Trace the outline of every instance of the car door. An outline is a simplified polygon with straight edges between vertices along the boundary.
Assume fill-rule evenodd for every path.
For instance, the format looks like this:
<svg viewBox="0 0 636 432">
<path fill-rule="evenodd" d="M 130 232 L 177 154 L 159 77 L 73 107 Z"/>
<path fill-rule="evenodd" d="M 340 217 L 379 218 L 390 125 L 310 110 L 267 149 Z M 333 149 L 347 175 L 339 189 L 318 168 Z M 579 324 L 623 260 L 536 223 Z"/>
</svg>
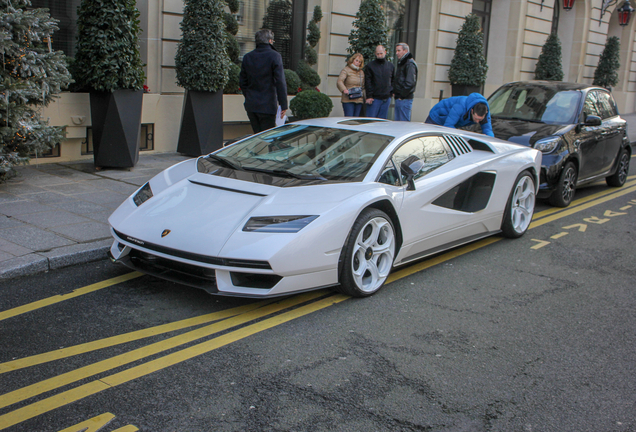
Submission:
<svg viewBox="0 0 636 432">
<path fill-rule="evenodd" d="M 610 171 L 615 161 L 622 146 L 623 139 L 626 129 L 626 121 L 619 117 L 616 105 L 610 93 L 606 91 L 599 90 L 597 93 L 597 102 L 598 108 L 601 114 L 603 131 L 602 132 L 604 155 L 603 163 L 601 173 L 606 173 Z"/>
<path fill-rule="evenodd" d="M 434 135 L 414 138 L 407 141 L 393 154 L 392 160 L 399 171 L 401 163 L 411 156 L 415 156 L 425 162 L 414 178 L 415 190 L 407 190 L 405 174 L 400 171 L 399 175 L 404 188 L 404 197 L 399 212 L 403 235 L 403 245 L 396 259 L 396 264 L 405 259 L 411 259 L 421 253 L 468 236 L 465 229 L 457 229 L 458 227 L 467 228 L 475 218 L 472 213 L 458 211 L 432 204 L 435 200 L 473 175 L 479 170 L 476 164 L 463 164 L 460 157 L 455 157 L 441 136 Z"/>
<path fill-rule="evenodd" d="M 601 126 L 587 126 L 583 124 L 577 137 L 575 143 L 575 147 L 578 147 L 579 161 L 579 170 L 578 177 L 579 181 L 598 175 L 603 170 L 604 158 L 603 133 L 605 129 Z M 597 101 L 598 96 L 596 91 L 589 91 L 586 96 L 583 107 L 582 120 L 585 123 L 586 118 L 591 115 L 601 118 L 601 114 L 598 108 Z"/>
</svg>

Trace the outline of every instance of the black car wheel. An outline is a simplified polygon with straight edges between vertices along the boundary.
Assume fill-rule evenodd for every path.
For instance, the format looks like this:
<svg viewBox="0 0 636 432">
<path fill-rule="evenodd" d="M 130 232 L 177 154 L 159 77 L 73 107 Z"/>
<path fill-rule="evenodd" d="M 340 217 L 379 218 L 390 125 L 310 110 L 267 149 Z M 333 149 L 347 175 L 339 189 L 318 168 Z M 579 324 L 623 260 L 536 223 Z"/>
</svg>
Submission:
<svg viewBox="0 0 636 432">
<path fill-rule="evenodd" d="M 356 297 L 363 297 L 371 295 L 378 291 L 386 280 L 393 265 L 396 243 L 395 231 L 391 219 L 382 211 L 372 208 L 368 208 L 363 211 L 354 224 L 342 252 L 340 270 L 340 284 L 337 289 L 342 293 Z"/>
<path fill-rule="evenodd" d="M 557 207 L 567 207 L 571 202 L 574 196 L 576 186 L 577 174 L 576 166 L 572 162 L 568 162 L 564 167 L 559 178 L 559 180 L 555 190 L 552 194 L 549 199 L 550 204 Z"/>
<path fill-rule="evenodd" d="M 618 162 L 618 166 L 616 172 L 612 176 L 606 177 L 606 182 L 609 186 L 616 187 L 620 187 L 624 185 L 627 179 L 629 171 L 630 157 L 626 149 L 622 149 L 619 155 Z"/>
<path fill-rule="evenodd" d="M 523 235 L 527 230 L 530 224 L 535 208 L 535 183 L 533 177 L 528 171 L 523 171 L 517 178 L 514 186 L 510 194 L 508 202 L 505 210 L 501 228 L 503 235 L 508 238 L 517 238 Z"/>
</svg>

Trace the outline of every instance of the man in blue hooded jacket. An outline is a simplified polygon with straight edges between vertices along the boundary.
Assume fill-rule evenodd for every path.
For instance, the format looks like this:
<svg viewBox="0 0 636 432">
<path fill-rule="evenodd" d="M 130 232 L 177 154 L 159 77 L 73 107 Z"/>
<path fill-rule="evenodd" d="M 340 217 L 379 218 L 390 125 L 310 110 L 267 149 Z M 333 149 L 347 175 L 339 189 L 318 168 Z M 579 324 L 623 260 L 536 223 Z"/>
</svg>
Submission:
<svg viewBox="0 0 636 432">
<path fill-rule="evenodd" d="M 431 109 L 425 122 L 452 128 L 458 128 L 478 123 L 481 125 L 482 133 L 494 137 L 488 105 L 486 98 L 478 93 L 473 93 L 468 96 L 457 96 L 448 98 L 439 102 Z"/>
</svg>

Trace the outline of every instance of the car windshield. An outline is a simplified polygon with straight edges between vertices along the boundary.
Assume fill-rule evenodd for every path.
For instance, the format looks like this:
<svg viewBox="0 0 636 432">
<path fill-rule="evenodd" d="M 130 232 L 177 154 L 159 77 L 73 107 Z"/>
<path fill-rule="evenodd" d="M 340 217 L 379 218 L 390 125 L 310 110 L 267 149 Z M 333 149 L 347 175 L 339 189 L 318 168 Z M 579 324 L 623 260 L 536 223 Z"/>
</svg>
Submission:
<svg viewBox="0 0 636 432">
<path fill-rule="evenodd" d="M 499 119 L 521 120 L 535 122 L 561 124 L 571 124 L 577 122 L 581 92 L 576 90 L 559 91 L 550 87 L 538 86 L 504 86 L 497 91 L 488 99 L 491 117 Z"/>
<path fill-rule="evenodd" d="M 206 157 L 213 163 L 238 170 L 255 171 L 286 177 L 343 181 L 361 181 L 380 153 L 394 137 L 352 130 L 293 124 L 289 124 L 251 137 L 231 145 L 224 149 Z"/>
</svg>

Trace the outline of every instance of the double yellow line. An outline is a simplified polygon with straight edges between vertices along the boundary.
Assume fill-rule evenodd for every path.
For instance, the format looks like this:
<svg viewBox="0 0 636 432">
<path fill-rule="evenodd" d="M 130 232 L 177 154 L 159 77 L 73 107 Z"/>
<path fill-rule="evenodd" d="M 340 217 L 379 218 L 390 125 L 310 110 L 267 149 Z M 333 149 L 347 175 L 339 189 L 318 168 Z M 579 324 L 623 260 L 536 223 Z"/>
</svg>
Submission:
<svg viewBox="0 0 636 432">
<path fill-rule="evenodd" d="M 280 300 L 264 300 L 247 305 L 147 329 L 87 343 L 0 364 L 0 374 L 113 346 L 209 323 L 214 323 L 131 351 L 13 391 L 0 396 L 0 408 L 6 407 L 137 361 L 221 333 L 221 335 L 117 373 L 105 376 L 83 385 L 60 393 L 0 416 L 0 429 L 6 428 L 89 396 L 212 351 L 262 331 L 341 302 L 350 297 L 321 290 Z M 623 188 L 606 190 L 576 201 L 567 209 L 549 209 L 536 214 L 531 225 L 531 229 L 636 191 L 636 180 L 627 184 Z M 52 297 L 0 313 L 0 320 L 12 317 L 102 289 L 141 276 L 137 271 L 76 290 L 69 294 Z M 500 237 L 491 237 L 448 252 L 391 274 L 387 284 L 498 241 Z"/>
</svg>

